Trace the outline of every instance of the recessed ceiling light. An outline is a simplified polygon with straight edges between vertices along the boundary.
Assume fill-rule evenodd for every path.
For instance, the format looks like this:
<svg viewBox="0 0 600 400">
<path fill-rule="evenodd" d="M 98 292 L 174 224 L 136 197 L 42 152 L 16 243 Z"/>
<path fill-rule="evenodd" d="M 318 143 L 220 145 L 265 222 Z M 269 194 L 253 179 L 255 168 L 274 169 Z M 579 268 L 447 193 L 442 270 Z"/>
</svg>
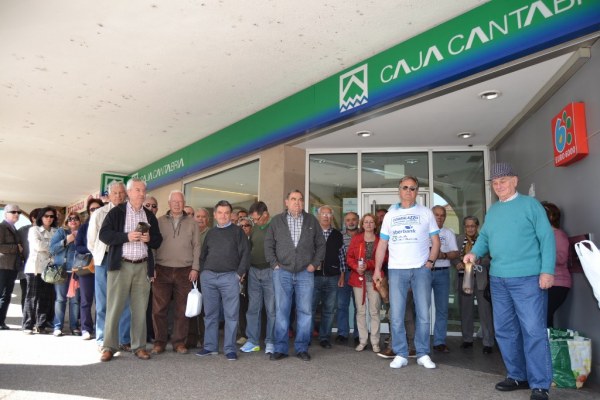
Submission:
<svg viewBox="0 0 600 400">
<path fill-rule="evenodd" d="M 457 134 L 457 137 L 463 139 L 468 139 L 474 136 L 474 133 L 470 132 L 462 132 Z"/>
<path fill-rule="evenodd" d="M 369 137 L 373 135 L 374 134 L 370 131 L 366 130 L 363 130 L 356 132 L 356 136 L 357 135 L 360 137 Z"/>
<path fill-rule="evenodd" d="M 498 90 L 489 90 L 479 93 L 479 95 L 480 99 L 485 100 L 492 100 L 498 98 L 501 94 L 502 93 Z"/>
</svg>

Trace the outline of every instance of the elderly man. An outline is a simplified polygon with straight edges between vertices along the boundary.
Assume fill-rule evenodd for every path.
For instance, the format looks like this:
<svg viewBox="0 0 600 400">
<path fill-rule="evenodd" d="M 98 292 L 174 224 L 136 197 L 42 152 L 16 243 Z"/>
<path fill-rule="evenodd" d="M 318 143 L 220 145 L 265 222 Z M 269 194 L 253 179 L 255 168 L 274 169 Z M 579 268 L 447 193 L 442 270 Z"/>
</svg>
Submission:
<svg viewBox="0 0 600 400">
<path fill-rule="evenodd" d="M 190 206 L 185 206 L 184 209 L 184 213 L 190 217 L 192 217 L 193 218 L 195 214 L 194 208 Z"/>
<path fill-rule="evenodd" d="M 352 237 L 359 232 L 359 215 L 355 212 L 351 211 L 344 214 L 344 222 L 345 230 L 342 232 L 344 244 L 343 249 L 343 259 L 344 263 L 343 267 L 344 280 L 343 285 L 337 288 L 337 311 L 336 315 L 337 319 L 337 332 L 336 343 L 343 344 L 348 343 L 349 331 L 349 306 L 353 296 L 353 289 L 348 283 L 350 274 L 347 272 L 345 263 L 346 255 Z"/>
<path fill-rule="evenodd" d="M 128 202 L 114 207 L 108 212 L 100 230 L 100 240 L 109 246 L 108 258 L 107 309 L 104 340 L 101 361 L 106 362 L 111 360 L 118 347 L 119 319 L 130 297 L 131 319 L 131 349 L 138 359 L 146 360 L 151 357 L 146 350 L 147 333 L 146 316 L 150 287 L 150 283 L 154 278 L 154 261 L 152 249 L 156 249 L 160 246 L 162 239 L 157 220 L 153 213 L 143 207 L 146 193 L 146 183 L 139 178 L 131 178 L 127 184 Z"/>
<path fill-rule="evenodd" d="M 443 206 L 437 205 L 432 208 L 439 231 L 440 247 L 440 251 L 432 269 L 432 289 L 435 305 L 435 318 L 433 344 L 433 349 L 438 352 L 444 353 L 448 353 L 449 349 L 446 342 L 448 319 L 448 313 L 450 282 L 450 271 L 451 261 L 458 257 L 458 251 L 455 234 L 451 229 L 444 227 L 446 216 L 446 210 Z"/>
<path fill-rule="evenodd" d="M 278 360 L 288 357 L 289 350 L 288 335 L 292 297 L 294 296 L 296 307 L 296 319 L 297 329 L 295 341 L 295 350 L 297 357 L 304 361 L 310 361 L 311 357 L 308 353 L 308 348 L 311 336 L 312 304 L 314 285 L 314 274 L 316 267 L 320 265 L 325 256 L 325 239 L 317 219 L 304 211 L 304 201 L 303 194 L 298 190 L 292 190 L 288 195 L 285 201 L 287 210 L 273 218 L 265 236 L 265 256 L 273 271 L 273 281 L 275 293 L 276 311 L 275 336 L 275 352 L 270 356 L 270 360 Z"/>
<path fill-rule="evenodd" d="M 249 212 L 254 224 L 250 239 L 251 244 L 250 267 L 248 274 L 248 291 L 249 303 L 246 317 L 247 323 L 246 330 L 247 342 L 242 346 L 241 351 L 246 352 L 260 351 L 261 316 L 263 304 L 266 312 L 265 354 L 274 354 L 275 301 L 271 268 L 265 257 L 264 241 L 266 232 L 270 224 L 270 215 L 266 204 L 260 200 L 250 206 Z"/>
<path fill-rule="evenodd" d="M 324 260 L 314 273 L 314 291 L 312 305 L 313 322 L 316 314 L 317 306 L 321 304 L 321 318 L 319 328 L 319 342 L 322 348 L 329 349 L 332 347 L 330 341 L 331 331 L 336 312 L 337 304 L 337 294 L 338 288 L 344 286 L 344 278 L 346 267 L 343 235 L 336 229 L 332 227 L 333 211 L 331 207 L 327 205 L 323 205 L 318 210 L 318 218 L 322 233 L 326 243 L 326 250 Z"/>
<path fill-rule="evenodd" d="M 400 202 L 394 206 L 385 214 L 376 253 L 376 264 L 373 276 L 374 281 L 381 279 L 381 272 L 386 251 L 389 247 L 389 260 L 388 264 L 392 343 L 393 351 L 397 354 L 390 364 L 390 368 L 401 368 L 409 363 L 407 359 L 409 354 L 404 319 L 408 289 L 412 288 L 417 320 L 415 338 L 417 364 L 427 368 L 436 368 L 429 356 L 429 332 L 430 328 L 429 315 L 431 297 L 432 269 L 440 248 L 439 229 L 431 210 L 416 203 L 419 185 L 417 177 L 405 176 L 399 182 L 399 194 Z"/>
<path fill-rule="evenodd" d="M 459 310 L 460 310 L 462 335 L 463 341 L 460 348 L 467 349 L 473 347 L 474 320 L 474 298 L 477 297 L 477 305 L 479 318 L 483 339 L 483 354 L 490 354 L 493 352 L 494 340 L 494 330 L 492 316 L 492 309 L 491 304 L 485 294 L 485 291 L 489 281 L 489 276 L 490 260 L 487 256 L 480 259 L 478 266 L 474 268 L 475 279 L 472 293 L 468 294 L 462 291 L 464 275 L 464 264 L 461 259 L 471 251 L 478 237 L 479 219 L 474 216 L 468 216 L 463 219 L 464 234 L 458 236 L 457 241 L 459 248 L 459 258 L 453 261 L 458 273 L 457 286 Z"/>
<path fill-rule="evenodd" d="M 187 296 L 192 287 L 192 283 L 198 279 L 200 251 L 199 236 L 199 228 L 193 218 L 184 213 L 184 194 L 180 191 L 172 191 L 168 198 L 169 212 L 158 219 L 158 224 L 163 240 L 161 245 L 156 252 L 155 279 L 153 285 L 153 300 L 152 315 L 155 338 L 152 353 L 157 355 L 165 351 L 168 335 L 168 324 L 167 319 L 170 301 L 174 299 L 173 316 L 173 331 L 171 335 L 172 349 L 179 354 L 187 354 L 185 343 L 188 333 L 189 322 L 185 315 Z"/>
<path fill-rule="evenodd" d="M 100 229 L 106 216 L 111 209 L 125 202 L 126 198 L 125 185 L 121 182 L 114 181 L 108 186 L 109 203 L 98 209 L 90 216 L 87 234 L 87 246 L 93 256 L 95 267 L 95 285 L 96 331 L 96 342 L 100 351 L 103 346 L 105 327 L 107 295 L 108 247 L 99 237 Z M 126 351 L 130 351 L 131 347 L 130 331 L 131 315 L 130 309 L 127 302 L 124 308 L 119 325 L 119 349 Z"/>
<path fill-rule="evenodd" d="M 532 388 L 530 399 L 535 400 L 547 399 L 552 377 L 552 369 L 548 338 L 546 330 L 547 300 L 547 291 L 553 284 L 556 253 L 554 234 L 543 206 L 535 199 L 517 192 L 518 176 L 508 163 L 497 163 L 492 166 L 490 177 L 494 191 L 499 199 L 489 210 L 478 238 L 470 253 L 464 256 L 463 263 L 472 263 L 489 253 L 491 259 L 490 280 L 496 338 L 507 370 L 507 378 L 495 385 L 497 390 L 506 391 Z"/>
<path fill-rule="evenodd" d="M 249 266 L 249 241 L 242 229 L 231 222 L 231 204 L 225 200 L 221 200 L 216 204 L 213 215 L 218 226 L 208 231 L 201 250 L 200 259 L 200 279 L 204 305 L 205 317 L 204 347 L 196 355 L 203 357 L 217 354 L 219 345 L 218 335 L 219 329 L 219 316 L 222 308 L 225 321 L 224 332 L 224 350 L 227 360 L 233 361 L 237 360 L 236 337 L 239 313 L 239 297 L 241 280 L 245 275 Z"/>
<path fill-rule="evenodd" d="M 18 233 L 14 225 L 18 221 L 21 211 L 18 205 L 8 204 L 4 208 L 4 219 L 0 224 L 0 330 L 6 330 L 11 329 L 6 325 L 5 321 L 19 267 L 22 262 L 21 254 L 23 250 Z"/>
<path fill-rule="evenodd" d="M 200 246 L 202 247 L 205 238 L 207 233 L 210 228 L 209 224 L 210 216 L 209 211 L 205 208 L 198 208 L 195 213 L 194 218 L 198 225 L 200 234 L 199 239 Z"/>
</svg>

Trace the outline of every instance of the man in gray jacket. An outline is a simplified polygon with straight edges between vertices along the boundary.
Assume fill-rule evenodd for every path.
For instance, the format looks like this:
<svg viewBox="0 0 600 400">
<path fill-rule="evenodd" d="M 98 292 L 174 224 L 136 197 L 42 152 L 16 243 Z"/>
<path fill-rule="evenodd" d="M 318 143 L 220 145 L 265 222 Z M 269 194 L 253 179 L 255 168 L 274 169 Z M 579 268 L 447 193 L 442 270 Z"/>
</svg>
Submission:
<svg viewBox="0 0 600 400">
<path fill-rule="evenodd" d="M 288 210 L 274 217 L 271 222 L 265 236 L 265 258 L 273 270 L 273 281 L 275 293 L 276 313 L 275 332 L 274 336 L 275 346 L 275 351 L 270 357 L 271 361 L 288 357 L 288 332 L 292 299 L 295 294 L 297 330 L 296 328 L 295 349 L 297 357 L 304 361 L 310 361 L 308 347 L 311 337 L 312 303 L 314 284 L 314 271 L 321 263 L 325 255 L 325 241 L 318 220 L 312 215 L 305 212 L 303 194 L 298 190 L 292 190 L 284 201 Z"/>
<path fill-rule="evenodd" d="M 15 281 L 17 276 L 18 270 L 22 262 L 21 256 L 23 248 L 20 242 L 20 238 L 14 225 L 18 221 L 21 211 L 18 205 L 9 204 L 4 207 L 4 220 L 0 224 L 0 330 L 7 330 L 10 328 L 6 325 L 5 320 L 10 303 Z"/>
</svg>

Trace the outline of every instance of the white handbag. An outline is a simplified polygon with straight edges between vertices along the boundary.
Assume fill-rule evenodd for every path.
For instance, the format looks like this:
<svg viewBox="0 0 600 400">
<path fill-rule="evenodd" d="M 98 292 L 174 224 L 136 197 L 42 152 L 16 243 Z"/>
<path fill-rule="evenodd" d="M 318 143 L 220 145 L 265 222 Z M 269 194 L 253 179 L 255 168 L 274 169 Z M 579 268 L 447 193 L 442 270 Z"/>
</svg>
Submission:
<svg viewBox="0 0 600 400">
<path fill-rule="evenodd" d="M 186 317 L 191 318 L 196 316 L 200 314 L 202 306 L 202 293 L 198 290 L 196 282 L 193 282 L 193 288 L 188 294 L 186 307 L 185 314 Z"/>
<path fill-rule="evenodd" d="M 588 240 L 584 240 L 575 244 L 575 249 L 581 263 L 585 275 L 592 287 L 594 295 L 598 301 L 598 305 L 600 309 L 600 252 L 594 243 Z"/>
</svg>

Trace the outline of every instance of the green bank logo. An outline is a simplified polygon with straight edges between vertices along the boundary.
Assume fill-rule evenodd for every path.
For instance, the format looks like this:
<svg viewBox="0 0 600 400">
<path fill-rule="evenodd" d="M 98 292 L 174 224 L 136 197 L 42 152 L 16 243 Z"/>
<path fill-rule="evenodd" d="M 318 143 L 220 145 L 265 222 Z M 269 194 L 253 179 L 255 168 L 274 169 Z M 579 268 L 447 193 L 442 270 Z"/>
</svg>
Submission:
<svg viewBox="0 0 600 400">
<path fill-rule="evenodd" d="M 356 107 L 366 104 L 368 101 L 368 73 L 367 64 L 364 64 L 340 76 L 339 85 L 339 101 L 340 113 L 342 113 Z"/>
</svg>

